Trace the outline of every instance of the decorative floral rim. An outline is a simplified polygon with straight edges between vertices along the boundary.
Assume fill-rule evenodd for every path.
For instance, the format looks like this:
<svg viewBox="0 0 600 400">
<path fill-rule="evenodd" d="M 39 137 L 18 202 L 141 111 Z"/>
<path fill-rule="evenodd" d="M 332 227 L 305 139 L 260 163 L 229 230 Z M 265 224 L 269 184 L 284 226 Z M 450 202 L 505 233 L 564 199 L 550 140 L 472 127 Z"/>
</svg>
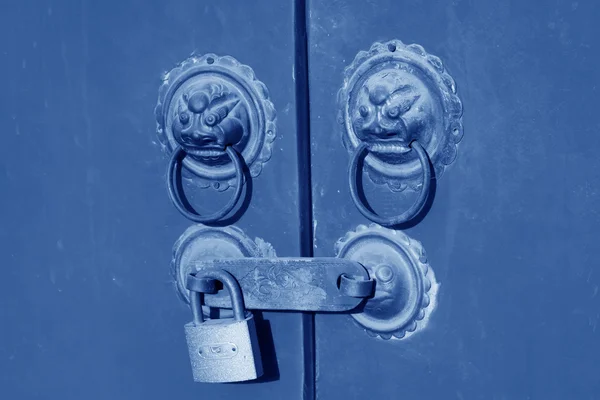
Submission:
<svg viewBox="0 0 600 400">
<path fill-rule="evenodd" d="M 436 280 L 434 272 L 429 265 L 425 251 L 421 243 L 400 231 L 385 228 L 379 225 L 372 224 L 368 226 L 360 224 L 354 231 L 350 231 L 336 242 L 335 247 L 336 256 L 343 258 L 352 245 L 362 238 L 371 237 L 380 238 L 386 241 L 391 242 L 402 248 L 402 251 L 410 257 L 415 281 L 418 286 L 415 288 L 419 293 L 410 318 L 404 320 L 392 319 L 386 322 L 385 330 L 376 330 L 373 326 L 369 327 L 361 316 L 364 312 L 352 315 L 356 323 L 364 328 L 368 335 L 386 340 L 391 339 L 405 339 L 425 328 L 433 311 L 437 304 L 437 293 L 439 285 Z M 365 264 L 366 268 L 373 267 Z"/>
</svg>

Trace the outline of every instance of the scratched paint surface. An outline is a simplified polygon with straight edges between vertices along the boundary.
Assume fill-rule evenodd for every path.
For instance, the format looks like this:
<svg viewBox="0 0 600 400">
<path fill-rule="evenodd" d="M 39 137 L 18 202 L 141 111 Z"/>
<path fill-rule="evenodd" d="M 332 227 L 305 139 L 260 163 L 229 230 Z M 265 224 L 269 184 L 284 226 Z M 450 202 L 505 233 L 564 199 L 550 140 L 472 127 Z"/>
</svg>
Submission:
<svg viewBox="0 0 600 400">
<path fill-rule="evenodd" d="M 189 309 L 178 297 L 170 269 L 173 243 L 191 224 L 171 206 L 166 192 L 165 175 L 167 159 L 156 136 L 154 110 L 162 75 L 192 54 L 226 53 L 251 66 L 267 87 L 277 112 L 277 127 L 286 133 L 275 138 L 272 159 L 253 184 L 251 203 L 236 224 L 253 237 L 261 237 L 273 244 L 282 256 L 300 256 L 296 130 L 296 100 L 292 69 L 294 62 L 293 3 L 264 1 L 219 3 L 187 0 L 177 2 L 134 0 L 8 0 L 0 2 L 0 73 L 3 83 L 0 92 L 0 192 L 0 264 L 3 270 L 0 288 L 0 399 L 128 399 L 284 397 L 300 398 L 303 384 L 303 335 L 300 315 L 264 313 L 258 326 L 262 331 L 265 381 L 258 385 L 201 386 L 193 383 L 183 327 L 192 318 Z M 231 194 L 199 189 L 190 196 L 201 211 L 218 209 Z M 268 52 L 256 52 L 257 46 L 267 43 Z"/>
<path fill-rule="evenodd" d="M 600 61 L 598 44 L 600 7 L 596 1 L 450 1 L 336 0 L 327 2 L 309 1 L 309 40 L 313 201 L 313 217 L 318 223 L 314 238 L 316 255 L 325 255 L 341 234 L 368 221 L 359 214 L 350 199 L 346 174 L 348 157 L 338 130 L 336 92 L 343 86 L 344 70 L 359 52 L 377 41 L 402 40 L 405 44 L 416 43 L 441 58 L 456 83 L 464 108 L 464 135 L 458 155 L 439 181 L 432 206 L 422 220 L 404 229 L 423 244 L 440 285 L 436 307 L 425 329 L 404 340 L 384 342 L 368 337 L 343 317 L 316 317 L 317 393 L 319 398 L 376 399 L 581 399 L 600 398 L 600 365 L 596 359 L 600 351 L 600 254 L 596 246 L 600 228 L 600 116 L 598 112 L 600 79 L 594 68 Z M 366 196 L 376 211 L 389 216 L 407 208 L 414 199 L 415 193 L 395 193 L 372 184 L 364 177 Z"/>
</svg>

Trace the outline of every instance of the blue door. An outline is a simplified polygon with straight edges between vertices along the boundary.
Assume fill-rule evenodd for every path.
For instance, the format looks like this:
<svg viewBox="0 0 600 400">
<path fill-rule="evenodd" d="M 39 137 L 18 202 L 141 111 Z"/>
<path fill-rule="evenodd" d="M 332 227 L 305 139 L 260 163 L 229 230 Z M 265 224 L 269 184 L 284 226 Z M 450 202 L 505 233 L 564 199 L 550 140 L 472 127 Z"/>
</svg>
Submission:
<svg viewBox="0 0 600 400">
<path fill-rule="evenodd" d="M 271 144 L 272 155 L 253 184 L 245 211 L 233 217 L 235 226 L 251 237 L 267 240 L 281 256 L 301 256 L 299 193 L 298 108 L 295 80 L 294 2 L 261 2 L 153 1 L 58 1 L 14 0 L 0 4 L 1 37 L 0 70 L 5 79 L 0 100 L 4 142 L 0 150 L 2 197 L 0 211 L 1 260 L 5 275 L 0 288 L 0 399 L 162 399 L 174 397 L 239 398 L 301 398 L 304 385 L 304 352 L 313 350 L 304 346 L 302 314 L 263 314 L 259 326 L 265 373 L 262 383 L 239 385 L 198 385 L 192 381 L 183 327 L 192 317 L 188 306 L 179 299 L 171 264 L 173 244 L 192 224 L 170 204 L 164 177 L 170 150 L 157 133 L 155 109 L 167 73 L 192 56 L 213 53 L 219 57 L 230 56 L 250 67 L 269 92 L 261 94 L 275 105 L 277 136 Z M 211 188 L 190 194 L 190 201 L 200 213 L 217 211 L 231 193 Z"/>
<path fill-rule="evenodd" d="M 0 286 L 0 397 L 8 399 L 161 399 L 179 396 L 215 398 L 312 399 L 572 399 L 600 399 L 598 261 L 594 247 L 599 230 L 600 185 L 596 66 L 599 7 L 594 1 L 517 2 L 477 1 L 240 1 L 72 1 L 8 0 L 0 5 L 0 68 L 5 84 L 0 99 L 3 144 L 0 148 L 0 257 L 5 273 Z M 376 290 L 366 296 L 361 283 L 346 281 L 356 297 L 367 297 L 356 309 L 325 313 L 254 311 L 264 373 L 258 380 L 232 384 L 194 384 L 183 325 L 192 319 L 183 267 L 211 258 L 337 257 L 365 267 Z M 277 294 L 265 291 L 265 303 Z"/>
<path fill-rule="evenodd" d="M 401 226 L 403 240 L 427 252 L 416 264 L 425 264 L 435 273 L 427 292 L 430 303 L 420 321 L 417 311 L 412 325 L 393 324 L 406 317 L 394 312 L 393 299 L 383 299 L 360 320 L 338 315 L 316 315 L 316 398 L 489 399 L 585 399 L 600 398 L 598 355 L 600 351 L 598 277 L 600 260 L 595 250 L 599 229 L 600 188 L 597 92 L 600 82 L 593 67 L 600 59 L 597 43 L 600 8 L 594 1 L 380 1 L 375 2 L 353 1 L 308 1 L 308 30 L 314 256 L 329 255 L 343 233 L 351 230 L 347 240 L 368 236 L 370 220 L 360 213 L 351 198 L 347 178 L 350 155 L 360 141 L 381 141 L 376 128 L 397 134 L 393 139 L 421 140 L 434 167 L 435 192 L 419 215 Z M 401 165 L 375 149 L 364 160 L 362 179 L 365 197 L 373 212 L 388 219 L 407 211 L 419 197 L 423 174 L 414 154 Z M 444 117 L 442 131 L 449 139 L 410 133 L 410 123 L 420 108 L 437 118 Z M 440 81 L 425 88 L 402 74 L 415 65 L 432 64 Z M 372 114 L 397 105 L 408 126 L 408 135 L 390 122 L 391 112 L 372 127 Z M 393 273 L 375 268 L 374 274 L 393 284 Z M 417 115 L 425 133 L 437 120 Z M 443 111 L 427 111 L 435 98 Z M 353 246 L 343 242 L 336 247 L 343 252 Z M 403 102 L 393 103 L 398 92 Z M 413 163 L 414 171 L 401 171 Z M 391 153 L 401 154 L 400 146 Z"/>
</svg>

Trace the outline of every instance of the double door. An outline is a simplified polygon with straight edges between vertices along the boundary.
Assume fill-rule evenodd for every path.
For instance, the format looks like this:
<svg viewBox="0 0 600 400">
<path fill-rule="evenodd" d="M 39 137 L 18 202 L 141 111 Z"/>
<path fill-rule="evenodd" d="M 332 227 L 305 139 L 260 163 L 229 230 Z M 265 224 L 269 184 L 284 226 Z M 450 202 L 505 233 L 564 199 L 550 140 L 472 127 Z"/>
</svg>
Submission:
<svg viewBox="0 0 600 400">
<path fill-rule="evenodd" d="M 597 77 L 592 67 L 599 58 L 597 48 L 599 7 L 593 2 L 345 1 L 76 1 L 50 2 L 23 0 L 0 5 L 3 141 L 1 148 L 0 257 L 5 273 L 0 285 L 0 395 L 16 399 L 86 398 L 159 399 L 176 396 L 202 396 L 218 398 L 380 398 L 533 399 L 598 398 L 597 327 L 600 320 L 596 243 L 599 207 Z M 248 247 L 218 248 L 240 256 L 353 258 L 368 265 L 379 290 L 358 313 L 256 312 L 264 375 L 257 381 L 235 384 L 193 384 L 183 328 L 191 317 L 173 265 L 186 233 L 222 232 Z M 183 216 L 167 197 L 166 168 L 180 142 L 193 133 L 185 124 L 204 125 L 202 143 L 236 142 L 243 178 L 236 175 L 234 162 L 221 152 L 203 149 L 185 158 L 176 189 L 184 209 L 212 216 L 228 204 L 241 185 L 240 196 L 226 216 L 198 224 Z M 168 88 L 196 63 L 207 66 L 199 81 Z M 378 258 L 391 252 L 415 270 L 397 269 Z M 374 236 L 382 247 L 363 252 Z M 208 118 L 208 108 L 215 112 L 216 123 Z"/>
</svg>

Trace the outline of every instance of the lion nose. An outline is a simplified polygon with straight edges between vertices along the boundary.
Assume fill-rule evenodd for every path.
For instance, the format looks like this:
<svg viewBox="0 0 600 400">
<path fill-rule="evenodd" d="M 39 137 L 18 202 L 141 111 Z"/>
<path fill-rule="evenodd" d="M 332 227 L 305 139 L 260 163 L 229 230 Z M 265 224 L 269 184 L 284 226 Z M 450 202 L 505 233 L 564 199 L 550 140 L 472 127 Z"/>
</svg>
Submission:
<svg viewBox="0 0 600 400">
<path fill-rule="evenodd" d="M 395 140 L 403 143 L 409 141 L 408 134 L 405 124 L 401 120 L 396 122 L 392 129 L 385 129 L 383 118 L 379 116 L 361 128 L 366 140 L 368 138 L 378 140 Z"/>
<path fill-rule="evenodd" d="M 185 143 L 197 146 L 209 145 L 217 143 L 218 140 L 216 135 L 211 133 L 194 130 L 194 131 L 182 134 L 182 139 Z"/>
</svg>

